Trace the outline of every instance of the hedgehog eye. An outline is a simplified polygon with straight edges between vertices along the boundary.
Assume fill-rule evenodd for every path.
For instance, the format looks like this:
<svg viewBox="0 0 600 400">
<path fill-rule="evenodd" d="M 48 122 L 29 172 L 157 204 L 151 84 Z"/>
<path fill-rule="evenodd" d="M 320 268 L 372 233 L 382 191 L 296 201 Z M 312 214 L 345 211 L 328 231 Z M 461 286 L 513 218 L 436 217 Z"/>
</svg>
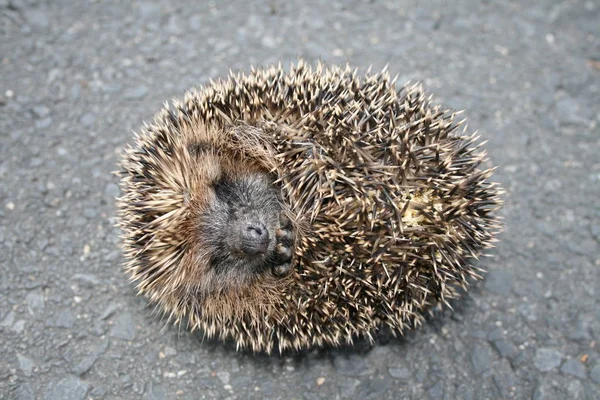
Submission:
<svg viewBox="0 0 600 400">
<path fill-rule="evenodd" d="M 211 182 L 212 187 L 217 197 L 226 201 L 229 200 L 235 196 L 234 188 L 230 180 L 223 177 L 219 177 Z"/>
</svg>

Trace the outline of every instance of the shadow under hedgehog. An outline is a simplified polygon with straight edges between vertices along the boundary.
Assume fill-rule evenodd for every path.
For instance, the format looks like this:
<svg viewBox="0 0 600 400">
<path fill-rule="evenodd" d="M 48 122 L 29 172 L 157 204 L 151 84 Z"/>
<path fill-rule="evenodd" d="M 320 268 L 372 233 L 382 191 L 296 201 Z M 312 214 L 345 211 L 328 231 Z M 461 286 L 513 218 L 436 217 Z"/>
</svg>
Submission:
<svg viewBox="0 0 600 400">
<path fill-rule="evenodd" d="M 140 293 L 149 297 L 168 318 L 200 330 L 207 336 L 235 340 L 237 347 L 267 352 L 351 343 L 358 337 L 372 338 L 373 333 L 386 325 L 396 334 L 420 324 L 427 308 L 444 304 L 481 271 L 473 262 L 492 246 L 501 227 L 495 212 L 501 207 L 502 188 L 489 180 L 494 170 L 481 168 L 486 156 L 476 136 L 467 134 L 453 112 L 434 105 L 418 85 L 397 88 L 386 72 L 361 76 L 354 69 L 318 65 L 314 70 L 301 61 L 286 71 L 279 66 L 234 75 L 187 94 L 184 100 L 167 105 L 124 152 L 120 173 L 123 195 L 118 201 L 119 225 L 123 231 L 126 270 Z"/>
</svg>

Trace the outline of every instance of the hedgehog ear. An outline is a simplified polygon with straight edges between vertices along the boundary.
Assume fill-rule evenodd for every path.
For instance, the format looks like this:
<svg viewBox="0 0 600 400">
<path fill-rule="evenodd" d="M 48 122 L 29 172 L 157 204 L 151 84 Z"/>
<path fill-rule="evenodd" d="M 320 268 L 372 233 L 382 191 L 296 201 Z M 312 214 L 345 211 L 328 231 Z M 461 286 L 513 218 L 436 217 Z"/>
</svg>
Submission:
<svg viewBox="0 0 600 400">
<path fill-rule="evenodd" d="M 241 122 L 228 126 L 228 141 L 224 144 L 230 150 L 258 166 L 267 171 L 274 171 L 276 165 L 274 160 L 276 152 L 272 145 L 272 136 L 269 130 L 265 129 L 265 124 L 258 124 L 258 126 L 251 125 Z"/>
<path fill-rule="evenodd" d="M 215 148 L 211 143 L 203 141 L 194 141 L 186 146 L 186 148 L 193 163 L 193 167 L 198 171 L 198 176 L 202 177 L 201 181 L 211 183 L 219 179 L 222 174 L 222 169 L 221 160 Z"/>
</svg>

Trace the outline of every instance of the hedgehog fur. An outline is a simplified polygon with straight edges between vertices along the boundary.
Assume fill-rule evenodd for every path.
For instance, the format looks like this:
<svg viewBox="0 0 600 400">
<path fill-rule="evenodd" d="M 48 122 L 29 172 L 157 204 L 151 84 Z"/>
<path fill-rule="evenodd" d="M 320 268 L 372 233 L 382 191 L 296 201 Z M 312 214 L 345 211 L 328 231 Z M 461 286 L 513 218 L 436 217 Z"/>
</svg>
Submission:
<svg viewBox="0 0 600 400">
<path fill-rule="evenodd" d="M 118 201 L 118 221 L 123 233 L 126 270 L 140 294 L 146 295 L 168 318 L 203 332 L 206 336 L 235 341 L 237 347 L 266 352 L 348 344 L 361 337 L 373 340 L 374 333 L 386 326 L 396 335 L 421 323 L 425 312 L 435 305 L 444 305 L 482 271 L 474 263 L 492 246 L 501 227 L 496 212 L 501 206 L 502 188 L 488 180 L 495 169 L 481 166 L 487 159 L 476 134 L 470 134 L 454 112 L 433 104 L 420 85 L 398 87 L 386 72 L 360 76 L 353 68 L 318 65 L 315 69 L 301 61 L 286 71 L 280 65 L 235 75 L 187 93 L 184 99 L 167 105 L 124 152 L 120 172 L 123 195 Z M 219 195 L 216 183 L 239 178 L 252 183 L 242 187 L 262 187 L 253 198 L 277 200 L 257 207 L 265 211 L 256 218 L 269 218 L 264 235 L 273 238 L 256 252 L 265 253 L 260 262 L 241 261 L 221 269 L 219 261 L 229 245 L 213 245 L 211 229 L 219 230 L 221 225 L 207 217 Z M 289 263 L 272 261 L 289 248 Z M 220 243 L 230 243 L 226 231 Z"/>
</svg>

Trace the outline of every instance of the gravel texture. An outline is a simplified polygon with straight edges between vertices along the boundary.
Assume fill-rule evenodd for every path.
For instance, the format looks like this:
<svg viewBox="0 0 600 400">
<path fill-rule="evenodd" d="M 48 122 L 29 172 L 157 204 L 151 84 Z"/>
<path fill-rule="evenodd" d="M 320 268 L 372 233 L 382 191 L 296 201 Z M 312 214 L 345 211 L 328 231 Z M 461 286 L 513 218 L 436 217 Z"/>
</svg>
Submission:
<svg viewBox="0 0 600 400">
<path fill-rule="evenodd" d="M 267 398 L 300 399 L 337 398 L 600 399 L 600 146 L 600 4 L 596 1 L 380 1 L 296 2 L 270 1 L 201 2 L 143 1 L 0 0 L 0 399 L 128 399 Z M 386 65 L 403 80 L 421 80 L 438 101 L 457 109 L 466 109 L 471 127 L 484 133 L 494 162 L 502 166 L 496 176 L 510 192 L 504 213 L 506 228 L 494 257 L 480 263 L 489 273 L 485 282 L 474 285 L 465 298 L 455 303 L 455 313 L 445 312 L 402 339 L 383 338 L 374 348 L 361 343 L 350 349 L 328 349 L 278 357 L 254 356 L 169 326 L 158 320 L 121 274 L 118 230 L 114 228 L 115 160 L 134 129 L 159 109 L 163 101 L 233 69 L 294 60 L 298 57 L 379 69 Z"/>
</svg>

